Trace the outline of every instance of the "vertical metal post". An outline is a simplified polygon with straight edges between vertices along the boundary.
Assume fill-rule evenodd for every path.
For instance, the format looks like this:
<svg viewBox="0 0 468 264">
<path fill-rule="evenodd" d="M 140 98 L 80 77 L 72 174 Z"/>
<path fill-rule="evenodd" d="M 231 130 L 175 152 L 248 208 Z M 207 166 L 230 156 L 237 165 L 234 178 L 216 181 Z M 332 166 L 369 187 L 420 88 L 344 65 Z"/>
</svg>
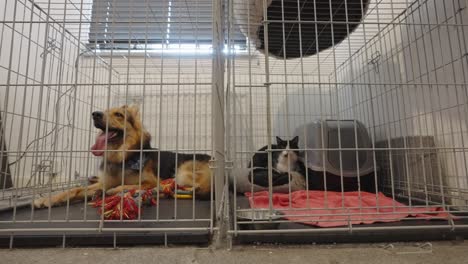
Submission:
<svg viewBox="0 0 468 264">
<path fill-rule="evenodd" d="M 8 164 L 8 156 L 6 149 L 7 149 L 5 143 L 6 145 L 5 135 L 4 131 L 5 131 L 2 119 L 2 114 L 0 111 L 0 166 L 0 190 L 3 190 L 12 187 L 13 185 L 11 177 L 10 170 Z"/>
<path fill-rule="evenodd" d="M 225 182 L 225 177 L 224 173 L 225 165 L 225 144 L 224 109 L 224 63 L 224 22 L 223 1 L 213 0 L 212 11 L 212 24 L 213 30 L 212 51 L 212 112 L 212 156 L 215 165 L 213 169 L 214 192 L 215 200 L 215 213 L 218 227 L 219 227 L 216 239 L 218 246 L 225 236 L 225 232 L 223 231 L 226 227 L 222 220 L 222 216 L 223 208 L 222 199 Z"/>
</svg>

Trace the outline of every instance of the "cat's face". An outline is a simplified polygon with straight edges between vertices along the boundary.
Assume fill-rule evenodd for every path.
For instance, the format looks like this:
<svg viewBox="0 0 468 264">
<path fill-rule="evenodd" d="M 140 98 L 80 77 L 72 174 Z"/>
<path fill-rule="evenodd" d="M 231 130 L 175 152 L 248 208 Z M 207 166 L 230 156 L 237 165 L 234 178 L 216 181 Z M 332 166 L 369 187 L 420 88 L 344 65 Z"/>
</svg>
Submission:
<svg viewBox="0 0 468 264">
<path fill-rule="evenodd" d="M 277 152 L 278 157 L 277 158 L 277 162 L 275 166 L 278 171 L 285 172 L 289 172 L 294 170 L 296 166 L 296 162 L 298 161 L 299 150 L 298 143 L 299 138 L 297 136 L 290 140 L 284 140 L 279 137 L 276 137 L 277 143 L 277 149 L 281 149 L 282 151 Z"/>
</svg>

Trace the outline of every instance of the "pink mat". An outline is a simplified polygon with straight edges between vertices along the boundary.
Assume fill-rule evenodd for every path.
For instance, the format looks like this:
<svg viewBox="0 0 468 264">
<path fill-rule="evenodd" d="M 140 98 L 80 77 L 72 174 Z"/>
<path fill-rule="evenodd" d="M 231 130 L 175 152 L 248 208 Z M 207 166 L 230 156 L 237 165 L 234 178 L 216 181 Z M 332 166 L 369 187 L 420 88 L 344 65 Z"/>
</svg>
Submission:
<svg viewBox="0 0 468 264">
<path fill-rule="evenodd" d="M 310 191 L 296 191 L 291 194 L 291 205 L 290 203 L 289 194 L 278 193 L 274 193 L 272 198 L 273 208 L 280 211 L 286 215 L 284 218 L 292 221 L 314 226 L 325 227 L 330 227 L 347 226 L 349 219 L 352 224 L 369 224 L 377 222 L 394 222 L 399 221 L 410 216 L 422 219 L 448 219 L 454 217 L 439 207 L 410 207 L 404 204 L 398 202 L 380 193 L 379 194 L 363 192 L 347 192 L 343 194 L 338 192 Z M 246 193 L 252 208 L 261 209 L 269 209 L 269 196 L 267 191 L 252 193 Z M 303 210 L 287 210 L 292 209 L 305 209 Z M 307 200 L 307 192 L 309 196 Z"/>
</svg>

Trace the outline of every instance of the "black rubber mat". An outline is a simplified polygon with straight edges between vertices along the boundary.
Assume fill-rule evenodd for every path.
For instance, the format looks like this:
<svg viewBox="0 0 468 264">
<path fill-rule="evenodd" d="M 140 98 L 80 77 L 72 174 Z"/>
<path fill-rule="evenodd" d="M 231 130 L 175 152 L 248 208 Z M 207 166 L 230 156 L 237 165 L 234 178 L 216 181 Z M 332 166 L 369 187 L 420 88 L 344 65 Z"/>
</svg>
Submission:
<svg viewBox="0 0 468 264">
<path fill-rule="evenodd" d="M 142 230 L 135 232 L 115 232 L 115 238 L 117 245 L 164 244 L 207 244 L 210 240 L 210 221 L 197 221 L 193 219 L 211 219 L 210 201 L 195 201 L 194 205 L 192 200 L 177 200 L 177 211 L 174 199 L 160 199 L 158 216 L 157 207 L 151 206 L 143 206 L 141 217 L 143 221 L 135 222 L 105 221 L 102 227 L 107 228 L 157 228 L 157 231 L 151 230 L 146 231 Z M 65 206 L 53 207 L 50 211 L 46 208 L 34 211 L 33 216 L 30 206 L 17 208 L 16 212 L 9 210 L 0 212 L 0 229 L 62 228 L 94 229 L 99 227 L 99 221 L 93 221 L 100 219 L 96 208 L 87 205 L 85 210 L 84 203 L 74 203 L 69 208 Z M 64 243 L 69 246 L 112 246 L 114 242 L 114 232 L 78 231 L 68 232 L 63 240 L 64 233 L 55 231 L 33 232 L 19 232 L 14 234 L 13 241 L 13 247 L 57 246 Z M 9 247 L 11 237 L 10 234 L 0 233 L 0 247 Z M 182 230 L 185 228 L 198 228 L 201 230 Z M 147 221 L 156 219 L 163 220 L 163 222 Z M 18 222 L 13 224 L 13 215 Z M 173 229 L 168 232 L 159 229 Z M 47 222 L 52 221 L 60 220 L 60 222 Z"/>
</svg>

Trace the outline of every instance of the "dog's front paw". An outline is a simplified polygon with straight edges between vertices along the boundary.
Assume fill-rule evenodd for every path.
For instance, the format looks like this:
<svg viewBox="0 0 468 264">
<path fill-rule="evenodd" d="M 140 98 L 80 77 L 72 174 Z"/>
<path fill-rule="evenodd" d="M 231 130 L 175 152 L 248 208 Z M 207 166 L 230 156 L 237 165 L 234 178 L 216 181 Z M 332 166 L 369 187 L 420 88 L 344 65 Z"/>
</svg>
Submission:
<svg viewBox="0 0 468 264">
<path fill-rule="evenodd" d="M 101 199 L 103 195 L 103 190 L 101 189 L 99 189 L 95 191 L 91 197 L 91 200 L 94 201 Z"/>
<path fill-rule="evenodd" d="M 35 200 L 34 201 L 34 207 L 36 208 L 40 208 L 49 207 L 51 205 L 50 200 L 50 198 L 48 197 L 43 197 L 39 198 Z"/>
</svg>

